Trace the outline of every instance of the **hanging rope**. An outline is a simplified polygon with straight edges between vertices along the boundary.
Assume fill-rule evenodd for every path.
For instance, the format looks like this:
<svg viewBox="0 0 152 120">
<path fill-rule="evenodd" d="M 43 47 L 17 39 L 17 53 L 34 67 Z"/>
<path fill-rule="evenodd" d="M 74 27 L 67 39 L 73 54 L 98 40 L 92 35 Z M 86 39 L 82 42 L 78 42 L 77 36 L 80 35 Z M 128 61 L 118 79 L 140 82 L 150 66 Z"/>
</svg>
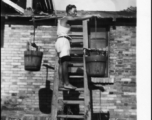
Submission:
<svg viewBox="0 0 152 120">
<path fill-rule="evenodd" d="M 95 39 L 97 39 L 97 18 L 95 16 Z M 100 52 L 96 47 L 95 50 L 96 54 L 98 54 L 99 56 Z"/>
<path fill-rule="evenodd" d="M 33 30 L 34 28 L 33 38 L 33 42 L 31 43 L 35 43 L 35 19 L 33 19 L 33 28 L 34 26 Z"/>
<path fill-rule="evenodd" d="M 33 36 L 33 40 L 31 44 L 32 46 L 36 48 L 36 51 L 38 51 L 38 47 L 35 43 L 35 27 L 36 29 L 35 19 L 33 17 L 33 25 L 34 29 L 33 27 L 34 31 Z"/>
<path fill-rule="evenodd" d="M 97 18 L 95 16 L 95 37 L 96 39 L 97 29 Z"/>
</svg>

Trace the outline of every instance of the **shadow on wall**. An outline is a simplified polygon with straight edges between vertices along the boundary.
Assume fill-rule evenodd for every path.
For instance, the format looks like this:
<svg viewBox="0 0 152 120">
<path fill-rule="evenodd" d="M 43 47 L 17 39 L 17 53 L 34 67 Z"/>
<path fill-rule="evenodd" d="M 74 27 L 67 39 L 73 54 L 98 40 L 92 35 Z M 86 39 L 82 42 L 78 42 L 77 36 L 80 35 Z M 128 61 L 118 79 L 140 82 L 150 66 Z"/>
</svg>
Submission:
<svg viewBox="0 0 152 120">
<path fill-rule="evenodd" d="M 64 107 L 64 114 L 69 114 L 73 115 L 71 114 L 78 115 L 80 111 L 79 109 L 79 105 L 77 103 L 76 105 L 70 104 L 65 104 Z M 69 90 L 71 91 L 64 91 L 63 94 L 63 99 L 66 100 L 81 100 L 79 99 L 80 93 L 79 92 L 74 90 Z"/>
<path fill-rule="evenodd" d="M 46 81 L 46 88 L 41 88 L 39 91 L 39 108 L 42 113 L 49 114 L 51 113 L 51 104 L 53 91 L 50 89 L 50 81 Z"/>
<path fill-rule="evenodd" d="M 1 18 L 1 49 L 3 47 L 4 43 L 4 29 L 5 25 L 4 18 Z"/>
<path fill-rule="evenodd" d="M 93 113 L 93 120 L 109 120 L 110 116 L 109 112 L 107 113 Z"/>
</svg>

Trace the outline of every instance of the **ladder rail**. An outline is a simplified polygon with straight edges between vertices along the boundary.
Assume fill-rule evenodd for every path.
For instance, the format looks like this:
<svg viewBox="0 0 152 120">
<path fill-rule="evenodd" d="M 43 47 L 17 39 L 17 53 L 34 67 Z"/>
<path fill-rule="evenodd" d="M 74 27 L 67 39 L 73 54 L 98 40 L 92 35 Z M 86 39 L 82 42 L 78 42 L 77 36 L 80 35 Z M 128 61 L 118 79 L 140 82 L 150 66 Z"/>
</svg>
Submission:
<svg viewBox="0 0 152 120">
<path fill-rule="evenodd" d="M 84 92 L 85 104 L 84 108 L 85 108 L 84 114 L 85 112 L 85 118 L 83 119 L 87 120 L 91 120 L 91 109 L 90 96 L 89 85 L 88 87 L 89 83 L 88 85 L 88 79 L 86 67 L 86 62 L 85 58 L 86 56 L 84 51 L 83 57 L 84 71 Z M 88 35 L 88 20 L 84 20 L 83 23 L 83 46 L 84 48 L 88 48 L 89 44 L 88 43 L 89 36 Z"/>
<path fill-rule="evenodd" d="M 88 85 L 89 85 L 88 82 L 88 77 L 86 71 L 87 73 L 86 68 L 86 61 L 85 63 L 86 59 L 85 61 L 85 55 L 83 56 L 84 66 L 84 99 L 85 103 L 84 101 L 85 105 L 84 104 L 85 111 L 84 112 L 85 116 L 85 120 L 91 120 L 91 108 L 90 97 L 90 93 Z"/>
<path fill-rule="evenodd" d="M 58 118 L 62 119 L 67 118 L 79 118 L 85 120 L 91 120 L 92 116 L 91 117 L 92 113 L 91 109 L 90 96 L 89 85 L 88 81 L 89 82 L 87 74 L 86 65 L 86 61 L 85 59 L 86 55 L 84 54 L 81 55 L 83 56 L 76 56 L 79 57 L 79 61 L 78 59 L 74 62 L 77 62 L 77 65 L 80 61 L 80 57 L 82 60 L 82 65 L 84 68 L 82 73 L 84 74 L 80 76 L 83 78 L 84 86 L 84 99 L 83 101 L 85 102 L 80 102 L 80 104 L 84 103 L 84 115 L 58 115 L 58 110 L 59 106 L 58 102 L 59 96 L 59 74 L 58 72 L 59 66 L 58 59 L 59 59 L 56 55 L 55 68 L 54 75 L 53 92 L 52 100 L 51 111 L 52 109 L 51 116 L 51 120 L 57 120 Z M 88 20 L 84 20 L 82 25 L 83 27 L 83 32 L 82 30 L 83 34 L 82 33 L 83 40 L 83 48 L 88 48 L 88 38 L 89 40 L 88 31 Z M 80 101 L 71 102 L 73 101 L 68 101 L 64 100 L 63 103 L 66 104 L 78 104 L 79 102 Z M 80 65 L 75 66 L 78 67 L 80 67 Z M 73 70 L 76 70 L 74 69 L 70 68 Z M 80 77 L 78 73 L 77 76 L 79 76 Z"/>
<path fill-rule="evenodd" d="M 59 75 L 58 71 L 59 67 L 58 60 L 59 59 L 56 54 L 55 65 L 54 77 L 53 88 L 53 94 L 52 98 L 51 111 L 51 120 L 57 120 L 58 105 L 58 93 L 59 95 L 58 90 L 59 85 L 58 87 L 59 83 Z"/>
</svg>

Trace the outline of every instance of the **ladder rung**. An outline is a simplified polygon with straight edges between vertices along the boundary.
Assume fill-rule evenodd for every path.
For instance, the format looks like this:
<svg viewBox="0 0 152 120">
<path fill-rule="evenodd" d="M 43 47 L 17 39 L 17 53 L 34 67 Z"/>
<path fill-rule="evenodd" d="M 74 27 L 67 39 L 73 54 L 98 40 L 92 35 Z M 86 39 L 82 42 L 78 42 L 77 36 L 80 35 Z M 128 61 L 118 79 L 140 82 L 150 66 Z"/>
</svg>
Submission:
<svg viewBox="0 0 152 120">
<path fill-rule="evenodd" d="M 69 67 L 68 70 L 69 74 L 74 75 L 83 75 L 84 74 L 83 67 Z"/>
<path fill-rule="evenodd" d="M 81 57 L 71 57 L 71 61 L 83 62 L 83 58 Z"/>
<path fill-rule="evenodd" d="M 83 34 L 83 32 L 71 32 L 70 36 L 71 35 L 77 35 L 82 36 Z"/>
<path fill-rule="evenodd" d="M 79 91 L 84 91 L 84 88 L 77 88 L 74 90 Z"/>
<path fill-rule="evenodd" d="M 83 43 L 81 42 L 72 42 L 71 47 L 75 47 L 80 48 L 78 47 L 82 48 L 83 47 Z"/>
<path fill-rule="evenodd" d="M 83 37 L 82 35 L 81 35 L 68 35 L 73 39 L 81 39 L 82 41 Z"/>
<path fill-rule="evenodd" d="M 82 54 L 75 54 L 77 53 L 73 54 L 73 53 L 69 55 L 72 57 L 82 57 L 84 55 Z"/>
<path fill-rule="evenodd" d="M 69 63 L 69 65 L 67 66 L 72 67 L 83 67 L 83 63 L 71 63 L 73 62 Z"/>
<path fill-rule="evenodd" d="M 70 89 L 63 88 L 59 88 L 59 91 L 69 91 Z M 84 88 L 76 88 L 75 91 L 82 91 L 80 92 L 84 91 Z M 72 88 L 72 90 L 73 90 L 73 89 Z"/>
<path fill-rule="evenodd" d="M 69 78 L 81 78 L 81 79 L 85 77 L 81 75 L 74 75 L 76 76 L 72 75 L 69 75 Z"/>
<path fill-rule="evenodd" d="M 84 73 L 82 72 L 69 72 L 67 73 L 71 76 L 72 75 L 76 76 L 76 75 L 80 76 L 81 74 L 83 76 Z"/>
<path fill-rule="evenodd" d="M 83 44 L 83 39 L 82 38 L 78 39 L 80 38 L 72 38 L 72 41 L 71 39 L 72 44 L 75 43 L 79 44 L 77 43 L 82 44 Z"/>
<path fill-rule="evenodd" d="M 84 105 L 84 101 L 76 100 L 64 100 L 64 102 L 63 100 L 64 104 L 79 104 Z"/>
<path fill-rule="evenodd" d="M 83 48 L 74 47 L 70 49 L 72 50 L 70 51 L 82 52 L 83 54 Z"/>
<path fill-rule="evenodd" d="M 65 118 L 82 118 L 83 120 L 84 116 L 85 115 L 59 115 L 56 117 Z"/>
<path fill-rule="evenodd" d="M 82 28 L 84 26 L 80 25 L 71 25 L 72 28 Z"/>
<path fill-rule="evenodd" d="M 71 54 L 77 54 L 83 56 L 83 50 L 72 50 L 71 48 Z"/>
</svg>

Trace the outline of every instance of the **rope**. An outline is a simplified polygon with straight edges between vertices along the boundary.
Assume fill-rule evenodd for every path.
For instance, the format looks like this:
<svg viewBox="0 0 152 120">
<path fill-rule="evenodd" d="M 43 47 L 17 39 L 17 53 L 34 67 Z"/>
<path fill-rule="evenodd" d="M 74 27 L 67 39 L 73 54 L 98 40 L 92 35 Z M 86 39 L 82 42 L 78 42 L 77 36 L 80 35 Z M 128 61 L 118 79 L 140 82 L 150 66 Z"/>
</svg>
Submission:
<svg viewBox="0 0 152 120">
<path fill-rule="evenodd" d="M 95 16 L 95 40 L 97 37 L 97 18 Z M 96 54 L 98 54 L 99 56 L 100 52 L 96 47 L 95 50 Z"/>
<path fill-rule="evenodd" d="M 35 19 L 33 19 L 33 25 L 34 29 L 33 38 L 33 43 L 35 43 Z"/>
<path fill-rule="evenodd" d="M 97 29 L 97 18 L 95 16 L 95 37 L 96 39 Z"/>
</svg>

